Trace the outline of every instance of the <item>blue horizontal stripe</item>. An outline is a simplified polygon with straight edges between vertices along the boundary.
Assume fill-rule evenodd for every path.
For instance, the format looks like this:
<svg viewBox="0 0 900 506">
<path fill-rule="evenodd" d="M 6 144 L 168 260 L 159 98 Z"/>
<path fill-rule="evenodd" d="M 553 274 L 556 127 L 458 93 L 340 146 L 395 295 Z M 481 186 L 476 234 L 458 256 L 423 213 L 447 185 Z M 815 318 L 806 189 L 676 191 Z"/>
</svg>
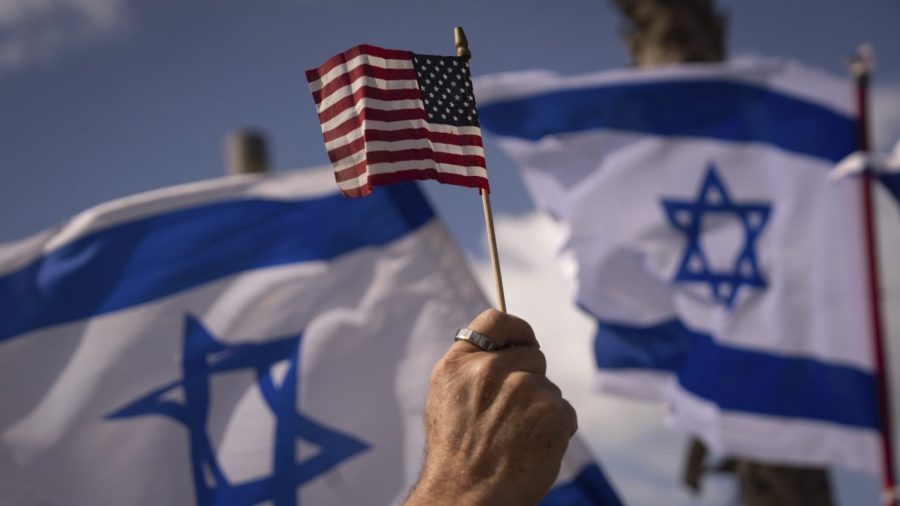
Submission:
<svg viewBox="0 0 900 506">
<path fill-rule="evenodd" d="M 655 325 L 643 327 L 599 322 L 595 345 L 595 359 L 599 368 L 608 370 L 627 369 L 644 369 L 673 372 L 684 389 L 717 405 L 722 409 L 783 417 L 811 419 L 870 429 L 878 429 L 874 379 L 872 375 L 852 367 L 830 364 L 808 358 L 782 356 L 721 345 L 713 340 L 711 336 L 688 329 L 677 319 Z"/>
<path fill-rule="evenodd" d="M 328 260 L 362 247 L 385 245 L 432 219 L 433 211 L 415 184 L 385 186 L 366 198 L 346 199 L 336 194 L 308 200 L 286 201 L 251 199 L 224 201 L 175 211 L 121 224 L 86 235 L 41 257 L 19 270 L 0 276 L 0 342 L 20 334 L 51 325 L 79 320 L 155 300 L 245 270 L 313 260 Z"/>
<path fill-rule="evenodd" d="M 855 120 L 824 107 L 757 86 L 722 80 L 678 80 L 554 91 L 507 101 L 489 103 L 478 108 L 481 126 L 495 134 L 535 141 L 547 136 L 601 129 L 613 129 L 665 136 L 709 138 L 728 141 L 768 143 L 786 150 L 822 158 L 836 162 L 857 148 Z"/>
<path fill-rule="evenodd" d="M 571 481 L 553 488 L 539 504 L 543 506 L 619 506 L 623 504 L 597 464 L 591 464 L 584 467 L 576 477 Z"/>
</svg>

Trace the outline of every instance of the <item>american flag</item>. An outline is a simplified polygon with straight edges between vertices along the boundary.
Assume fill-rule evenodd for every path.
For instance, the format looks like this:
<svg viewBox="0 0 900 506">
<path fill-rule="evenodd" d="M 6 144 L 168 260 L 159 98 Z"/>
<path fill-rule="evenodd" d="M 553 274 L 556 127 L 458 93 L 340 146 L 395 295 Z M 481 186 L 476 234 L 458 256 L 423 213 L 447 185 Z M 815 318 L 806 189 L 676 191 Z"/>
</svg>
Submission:
<svg viewBox="0 0 900 506">
<path fill-rule="evenodd" d="M 408 51 L 385 49 L 368 45 L 360 45 L 333 57 L 317 68 L 306 71 L 306 76 L 316 104 L 327 151 L 335 171 L 337 184 L 344 196 L 357 197 L 369 194 L 372 186 L 410 180 L 433 179 L 445 183 L 489 189 L 482 141 L 467 58 L 415 54 Z"/>
</svg>

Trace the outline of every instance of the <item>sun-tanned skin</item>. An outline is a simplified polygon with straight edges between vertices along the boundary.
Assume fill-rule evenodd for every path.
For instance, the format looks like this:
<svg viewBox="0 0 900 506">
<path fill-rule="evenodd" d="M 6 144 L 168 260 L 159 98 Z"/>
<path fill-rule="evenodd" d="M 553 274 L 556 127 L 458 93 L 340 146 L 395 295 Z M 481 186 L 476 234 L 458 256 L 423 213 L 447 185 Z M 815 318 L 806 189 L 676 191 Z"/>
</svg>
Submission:
<svg viewBox="0 0 900 506">
<path fill-rule="evenodd" d="M 486 352 L 465 341 L 457 341 L 433 368 L 425 410 L 426 456 L 420 478 L 406 502 L 406 506 L 479 505 L 530 505 L 539 503 L 554 482 L 569 440 L 577 428 L 576 412 L 562 396 L 559 388 L 546 378 L 546 362 L 531 327 L 524 320 L 493 310 L 486 310 L 469 324 L 469 328 L 488 336 L 502 349 L 494 352 Z"/>
</svg>

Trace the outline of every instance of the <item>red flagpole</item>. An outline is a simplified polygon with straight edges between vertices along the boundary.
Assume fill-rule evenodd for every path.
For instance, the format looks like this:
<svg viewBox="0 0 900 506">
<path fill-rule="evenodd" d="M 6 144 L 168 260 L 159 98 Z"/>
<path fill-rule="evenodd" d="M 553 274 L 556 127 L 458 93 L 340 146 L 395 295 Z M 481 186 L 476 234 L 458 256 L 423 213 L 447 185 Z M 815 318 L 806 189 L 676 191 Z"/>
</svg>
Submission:
<svg viewBox="0 0 900 506">
<path fill-rule="evenodd" d="M 863 172 L 862 192 L 868 287 L 868 294 L 875 359 L 875 371 L 882 450 L 883 478 L 883 488 L 882 503 L 891 506 L 897 506 L 895 482 L 891 416 L 888 389 L 888 372 L 885 354 L 882 319 L 880 309 L 880 298 L 874 201 L 872 193 L 872 180 L 870 172 Z M 850 69 L 856 84 L 856 99 L 858 115 L 858 142 L 860 151 L 866 152 L 870 151 L 868 95 L 872 62 L 871 48 L 862 45 L 857 51 Z"/>
</svg>

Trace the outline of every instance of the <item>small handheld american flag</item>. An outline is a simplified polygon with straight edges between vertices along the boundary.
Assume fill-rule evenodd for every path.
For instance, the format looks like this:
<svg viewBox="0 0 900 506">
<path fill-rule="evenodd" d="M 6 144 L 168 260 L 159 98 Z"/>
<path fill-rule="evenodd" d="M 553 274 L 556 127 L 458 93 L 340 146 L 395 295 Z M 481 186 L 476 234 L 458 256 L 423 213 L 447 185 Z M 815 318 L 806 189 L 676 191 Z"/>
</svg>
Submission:
<svg viewBox="0 0 900 506">
<path fill-rule="evenodd" d="M 406 51 L 385 49 L 369 45 L 360 45 L 334 56 L 318 67 L 307 71 L 306 75 L 317 109 L 327 151 L 335 171 L 336 182 L 343 195 L 353 198 L 368 195 L 374 186 L 412 180 L 434 179 L 440 182 L 478 188 L 483 205 L 486 232 L 500 311 L 506 312 L 506 308 L 492 215 L 483 146 L 468 63 L 470 55 L 467 38 L 461 27 L 454 27 L 454 41 L 457 57 L 421 55 Z"/>
<path fill-rule="evenodd" d="M 339 188 L 346 197 L 357 197 L 369 194 L 372 186 L 411 180 L 435 179 L 441 182 L 489 190 L 482 140 L 475 104 L 467 57 L 419 55 L 408 51 L 385 49 L 369 45 L 360 45 L 334 56 L 318 67 L 307 71 L 306 76 L 317 108 L 326 147 Z"/>
</svg>

